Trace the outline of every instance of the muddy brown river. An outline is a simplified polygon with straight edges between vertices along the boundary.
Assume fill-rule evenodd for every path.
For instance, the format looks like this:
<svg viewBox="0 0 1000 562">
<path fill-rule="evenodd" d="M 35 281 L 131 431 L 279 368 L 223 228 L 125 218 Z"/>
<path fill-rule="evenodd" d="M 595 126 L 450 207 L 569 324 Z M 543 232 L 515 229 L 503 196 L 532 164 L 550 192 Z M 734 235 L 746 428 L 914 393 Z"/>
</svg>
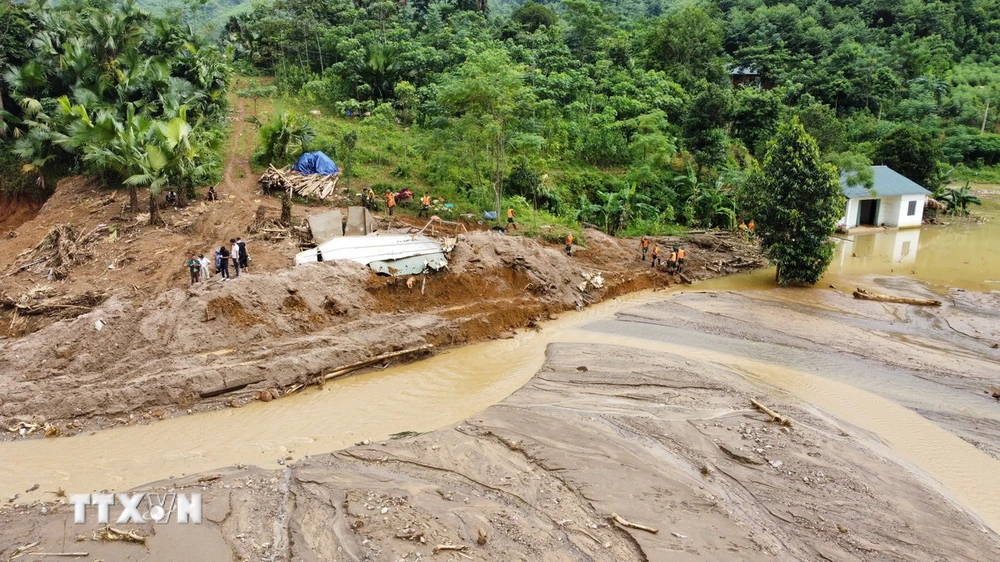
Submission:
<svg viewBox="0 0 1000 562">
<path fill-rule="evenodd" d="M 1000 407 L 969 382 L 995 379 L 1000 356 L 987 345 L 1000 324 L 996 310 L 984 318 L 974 307 L 953 303 L 934 311 L 910 310 L 903 316 L 880 303 L 857 303 L 844 294 L 856 286 L 947 296 L 950 287 L 983 293 L 1000 287 L 1000 225 L 996 220 L 984 223 L 961 223 L 904 231 L 841 237 L 833 265 L 815 289 L 773 289 L 773 273 L 767 270 L 701 283 L 686 291 L 739 291 L 739 297 L 718 305 L 706 296 L 677 304 L 677 309 L 711 314 L 718 324 L 678 312 L 676 327 L 642 323 L 643 315 L 672 315 L 669 292 L 646 292 L 624 297 L 565 315 L 536 331 L 526 331 L 509 340 L 497 340 L 447 351 L 423 361 L 354 376 L 272 403 L 178 417 L 146 425 L 122 427 L 74 437 L 0 442 L 0 496 L 47 499 L 59 488 L 69 493 L 125 489 L 148 482 L 240 463 L 277 468 L 279 459 L 327 453 L 367 439 L 379 441 L 401 432 L 425 432 L 461 421 L 499 402 L 530 380 L 543 364 L 547 345 L 554 342 L 601 343 L 656 350 L 738 369 L 749 380 L 782 395 L 789 396 L 866 434 L 869 448 L 911 467 L 936 489 L 977 514 L 985 524 L 1000 532 L 1000 423 Z M 997 202 L 988 202 L 987 215 L 999 217 Z M 946 373 L 946 381 L 920 374 Z M 24 493 L 32 484 L 40 484 L 37 492 Z"/>
</svg>

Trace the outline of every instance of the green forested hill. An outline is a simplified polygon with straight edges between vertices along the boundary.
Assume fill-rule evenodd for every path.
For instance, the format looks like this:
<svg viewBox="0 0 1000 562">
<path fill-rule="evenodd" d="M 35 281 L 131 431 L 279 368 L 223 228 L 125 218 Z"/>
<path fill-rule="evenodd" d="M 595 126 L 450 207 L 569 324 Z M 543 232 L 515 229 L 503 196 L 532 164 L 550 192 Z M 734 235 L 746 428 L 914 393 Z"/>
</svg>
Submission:
<svg viewBox="0 0 1000 562">
<path fill-rule="evenodd" d="M 138 0 L 137 5 L 153 14 L 168 16 L 178 15 L 197 28 L 206 32 L 217 32 L 226 22 L 231 17 L 250 9 L 253 0 Z"/>
<path fill-rule="evenodd" d="M 536 2 L 473 0 L 277 0 L 252 4 L 249 10 L 228 19 L 218 41 L 232 55 L 231 65 L 243 75 L 274 76 L 275 93 L 252 87 L 243 94 L 279 98 L 289 107 L 323 110 L 321 132 L 307 146 L 351 155 L 358 144 L 360 163 L 391 168 L 378 181 L 453 192 L 480 208 L 493 208 L 497 196 L 521 205 L 540 206 L 564 219 L 597 222 L 612 232 L 684 225 L 732 227 L 741 214 L 733 197 L 781 124 L 797 117 L 818 143 L 825 159 L 845 169 L 864 172 L 868 163 L 887 164 L 933 190 L 954 179 L 1000 179 L 1000 131 L 996 108 L 1000 95 L 1000 3 L 986 0 L 725 0 L 718 2 L 691 0 L 568 0 Z M 217 0 L 188 17 L 216 16 L 238 4 Z M 267 131 L 309 128 L 303 119 L 286 114 Z"/>
</svg>

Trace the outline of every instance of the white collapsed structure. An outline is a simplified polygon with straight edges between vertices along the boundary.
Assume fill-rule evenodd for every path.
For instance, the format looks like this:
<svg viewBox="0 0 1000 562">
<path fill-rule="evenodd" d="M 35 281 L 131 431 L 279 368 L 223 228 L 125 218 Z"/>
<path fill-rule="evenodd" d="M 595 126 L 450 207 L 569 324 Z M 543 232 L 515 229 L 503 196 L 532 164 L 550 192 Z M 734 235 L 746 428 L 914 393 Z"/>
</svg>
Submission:
<svg viewBox="0 0 1000 562">
<path fill-rule="evenodd" d="M 445 255 L 454 245 L 453 241 L 447 249 L 439 242 L 419 234 L 392 234 L 373 232 L 363 236 L 357 235 L 352 236 L 336 235 L 312 248 L 299 252 L 294 260 L 297 266 L 305 263 L 349 260 L 369 267 L 378 273 L 388 275 L 409 275 L 418 274 L 428 269 L 439 270 L 447 267 L 448 262 Z M 341 213 L 336 212 L 338 220 Z"/>
</svg>

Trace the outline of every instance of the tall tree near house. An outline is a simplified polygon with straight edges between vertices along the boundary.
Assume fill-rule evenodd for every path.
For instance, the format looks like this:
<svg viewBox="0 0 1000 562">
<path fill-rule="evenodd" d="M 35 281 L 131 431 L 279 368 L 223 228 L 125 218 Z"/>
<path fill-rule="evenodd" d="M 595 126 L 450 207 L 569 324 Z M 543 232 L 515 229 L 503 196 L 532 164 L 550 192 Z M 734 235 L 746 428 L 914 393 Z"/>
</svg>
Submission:
<svg viewBox="0 0 1000 562">
<path fill-rule="evenodd" d="M 933 185 L 933 176 L 937 170 L 937 162 L 941 157 L 941 150 L 934 138 L 930 134 L 915 128 L 907 126 L 901 126 L 882 138 L 877 144 L 873 158 L 874 163 L 886 165 L 915 182 L 923 186 Z"/>
<path fill-rule="evenodd" d="M 806 133 L 795 116 L 791 121 L 782 125 L 768 149 L 762 165 L 755 166 L 740 195 L 742 215 L 754 220 L 762 249 L 769 260 L 777 265 L 776 280 L 781 285 L 797 284 L 814 285 L 833 259 L 833 245 L 828 239 L 844 209 L 845 199 L 840 187 L 836 167 L 823 161 L 815 140 Z"/>
</svg>

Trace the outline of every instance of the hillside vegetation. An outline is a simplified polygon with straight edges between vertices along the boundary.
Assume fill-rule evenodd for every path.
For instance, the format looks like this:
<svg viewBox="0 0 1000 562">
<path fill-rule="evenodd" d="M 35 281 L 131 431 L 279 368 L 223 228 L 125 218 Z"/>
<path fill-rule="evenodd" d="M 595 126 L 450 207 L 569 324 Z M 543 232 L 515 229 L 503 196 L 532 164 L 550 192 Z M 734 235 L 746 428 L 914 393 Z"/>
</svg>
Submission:
<svg viewBox="0 0 1000 562">
<path fill-rule="evenodd" d="M 682 227 L 733 227 L 744 217 L 737 196 L 754 162 L 761 159 L 780 125 L 797 117 L 819 146 L 823 158 L 864 178 L 869 163 L 886 164 L 933 190 L 955 180 L 995 178 L 1000 155 L 997 115 L 1000 5 L 983 1 L 864 0 L 679 2 L 566 0 L 549 3 L 429 2 L 281 0 L 258 3 L 227 21 L 215 47 L 175 22 L 146 15 L 129 3 L 113 11 L 106 0 L 88 0 L 55 9 L 38 4 L 5 4 L 7 32 L 0 46 L 7 138 L 0 145 L 8 170 L 26 160 L 33 167 L 56 168 L 59 150 L 72 152 L 66 171 L 111 172 L 87 146 L 103 139 L 65 141 L 83 106 L 89 119 L 105 114 L 127 123 L 129 106 L 155 120 L 170 121 L 187 105 L 186 121 L 209 147 L 230 68 L 247 76 L 274 77 L 242 84 L 242 98 L 277 102 L 279 113 L 261 112 L 263 137 L 257 164 L 288 164 L 304 149 L 323 149 L 345 167 L 344 187 L 430 190 L 469 212 L 513 206 L 521 213 L 541 211 L 549 222 L 594 222 L 612 233 L 658 233 Z M 142 66 L 163 77 L 181 99 L 167 103 L 148 75 L 139 86 L 128 72 L 136 56 L 164 63 Z M 204 149 L 184 181 L 193 186 L 211 180 L 219 162 Z M 100 29 L 108 19 L 135 19 L 120 51 L 99 43 L 118 39 Z M 37 183 L 7 172 L 3 189 L 37 190 Z M 90 42 L 82 62 L 72 58 L 79 41 Z M 197 3 L 180 11 L 197 24 Z M 193 67 L 209 59 L 211 79 Z M 163 181 L 181 183 L 181 172 L 172 172 Z M 123 180 L 136 174 L 118 169 Z"/>
</svg>

